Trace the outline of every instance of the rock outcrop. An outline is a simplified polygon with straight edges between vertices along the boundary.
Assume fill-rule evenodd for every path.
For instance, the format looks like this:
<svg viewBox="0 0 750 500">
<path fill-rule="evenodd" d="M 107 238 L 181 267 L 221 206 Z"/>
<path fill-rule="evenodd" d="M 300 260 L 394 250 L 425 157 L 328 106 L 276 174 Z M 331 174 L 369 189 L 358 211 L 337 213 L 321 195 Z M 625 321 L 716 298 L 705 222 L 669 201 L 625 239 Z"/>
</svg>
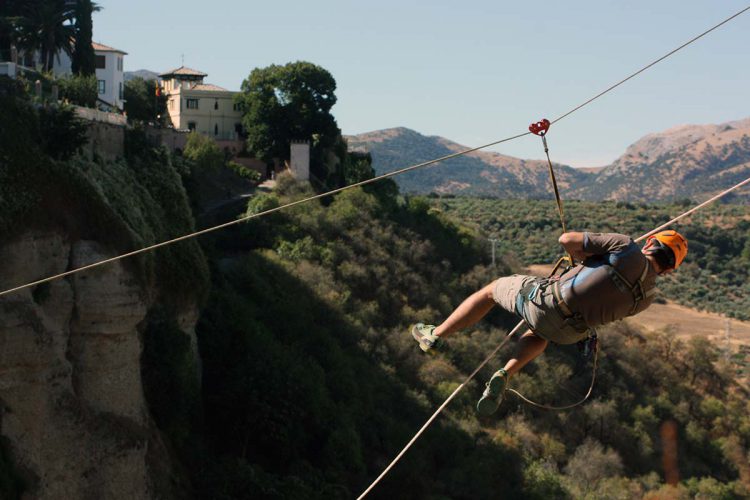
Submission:
<svg viewBox="0 0 750 500">
<path fill-rule="evenodd" d="M 142 344 L 140 336 L 153 294 L 146 290 L 121 260 L 95 269 L 0 297 L 0 434 L 9 441 L 10 452 L 32 498 L 120 498 L 137 499 L 156 498 L 155 483 L 162 480 L 153 476 L 149 464 L 155 462 L 170 463 L 150 416 L 144 396 L 140 363 Z M 6 289 L 112 256 L 113 252 L 92 241 L 70 241 L 56 232 L 28 232 L 0 248 L 0 289 Z M 198 312 L 190 308 L 180 313 L 180 326 L 194 339 L 194 326 Z"/>
</svg>

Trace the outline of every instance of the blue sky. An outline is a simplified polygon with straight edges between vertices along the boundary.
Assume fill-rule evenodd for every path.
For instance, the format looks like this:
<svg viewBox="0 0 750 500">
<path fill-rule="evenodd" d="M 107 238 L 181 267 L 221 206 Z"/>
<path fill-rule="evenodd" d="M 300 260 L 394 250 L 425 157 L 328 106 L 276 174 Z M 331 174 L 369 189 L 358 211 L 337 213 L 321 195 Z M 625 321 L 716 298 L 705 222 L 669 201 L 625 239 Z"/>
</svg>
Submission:
<svg viewBox="0 0 750 500">
<path fill-rule="evenodd" d="M 209 73 L 207 81 L 236 91 L 253 68 L 305 59 L 326 68 L 336 78 L 338 102 L 332 111 L 345 135 L 404 125 L 426 135 L 439 135 L 468 146 L 476 146 L 524 131 L 529 123 L 544 117 L 554 118 L 742 8 L 747 1 L 654 0 L 545 2 L 510 2 L 481 0 L 414 2 L 390 0 L 363 2 L 338 0 L 313 2 L 278 0 L 261 2 L 234 0 L 196 1 L 96 0 L 104 9 L 93 17 L 95 40 L 128 52 L 125 71 L 147 69 L 160 72 L 180 66 L 183 53 L 185 65 Z M 554 126 L 549 135 L 552 160 L 577 166 L 607 165 L 642 135 L 687 123 L 717 123 L 750 117 L 748 90 L 750 79 L 750 11 Z M 543 158 L 543 151 L 537 137 L 526 137 L 493 150 L 524 158 Z"/>
</svg>

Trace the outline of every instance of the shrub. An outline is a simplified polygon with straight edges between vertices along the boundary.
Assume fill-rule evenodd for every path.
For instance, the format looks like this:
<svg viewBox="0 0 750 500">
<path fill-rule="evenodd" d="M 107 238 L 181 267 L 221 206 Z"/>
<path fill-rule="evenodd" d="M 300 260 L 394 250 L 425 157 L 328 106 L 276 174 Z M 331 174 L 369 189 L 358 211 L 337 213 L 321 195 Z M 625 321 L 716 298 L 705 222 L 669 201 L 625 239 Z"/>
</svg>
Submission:
<svg viewBox="0 0 750 500">
<path fill-rule="evenodd" d="M 225 157 L 224 153 L 219 147 L 214 140 L 204 135 L 195 132 L 191 132 L 188 137 L 184 152 L 184 156 L 193 161 L 198 169 L 205 171 L 216 171 L 225 165 Z"/>
<path fill-rule="evenodd" d="M 76 105 L 92 108 L 96 107 L 98 95 L 97 88 L 97 81 L 95 75 L 86 76 L 78 75 L 73 75 L 58 79 L 56 82 L 60 89 L 60 98 Z"/>
</svg>

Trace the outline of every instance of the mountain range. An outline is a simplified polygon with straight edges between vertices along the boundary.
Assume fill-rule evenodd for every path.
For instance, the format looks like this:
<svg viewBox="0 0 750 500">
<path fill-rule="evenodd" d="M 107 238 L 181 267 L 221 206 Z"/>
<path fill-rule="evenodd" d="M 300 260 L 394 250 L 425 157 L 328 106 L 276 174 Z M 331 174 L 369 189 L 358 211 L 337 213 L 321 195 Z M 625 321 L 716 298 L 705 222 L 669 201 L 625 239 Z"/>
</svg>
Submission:
<svg viewBox="0 0 750 500">
<path fill-rule="evenodd" d="M 576 169 L 566 165 L 555 164 L 555 171 L 561 193 L 568 199 L 635 201 L 665 201 L 688 198 L 705 198 L 750 177 L 750 118 L 716 125 L 685 125 L 647 135 L 628 147 L 623 155 L 609 165 L 594 169 Z M 549 176 L 546 161 L 520 159 L 494 152 L 478 151 L 394 177 L 403 192 L 424 194 L 431 193 L 512 198 L 546 198 L 550 195 Z M 465 150 L 469 148 L 438 136 L 427 136 L 401 126 L 347 137 L 350 150 L 370 152 L 377 175 Z M 742 199 L 750 201 L 750 194 L 743 194 Z"/>
</svg>

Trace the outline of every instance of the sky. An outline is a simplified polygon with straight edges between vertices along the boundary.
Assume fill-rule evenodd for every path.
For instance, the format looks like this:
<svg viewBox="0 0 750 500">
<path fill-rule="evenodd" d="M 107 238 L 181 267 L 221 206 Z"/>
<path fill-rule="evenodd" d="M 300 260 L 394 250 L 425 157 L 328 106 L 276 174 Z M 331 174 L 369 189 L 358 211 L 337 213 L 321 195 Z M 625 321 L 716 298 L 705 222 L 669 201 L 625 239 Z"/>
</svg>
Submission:
<svg viewBox="0 0 750 500">
<path fill-rule="evenodd" d="M 496 0 L 433 1 L 384 0 L 365 2 L 339 0 L 301 1 L 279 0 L 182 0 L 175 2 L 144 0 L 96 0 L 103 10 L 94 15 L 94 40 L 126 51 L 125 71 L 147 69 L 161 73 L 182 65 L 208 72 L 206 81 L 236 91 L 254 68 L 303 60 L 326 68 L 337 81 L 337 102 L 332 111 L 344 135 L 405 126 L 426 135 L 439 135 L 471 148 L 526 131 L 530 122 L 557 117 L 746 6 L 750 0 L 658 0 L 610 0 L 515 2 Z M 553 161 L 577 167 L 603 166 L 613 161 L 642 136 L 684 124 L 720 123 L 750 117 L 750 10 L 744 14 L 569 117 L 553 125 L 547 136 Z M 528 136 L 488 149 L 529 160 L 545 157 L 539 137 Z"/>
</svg>

